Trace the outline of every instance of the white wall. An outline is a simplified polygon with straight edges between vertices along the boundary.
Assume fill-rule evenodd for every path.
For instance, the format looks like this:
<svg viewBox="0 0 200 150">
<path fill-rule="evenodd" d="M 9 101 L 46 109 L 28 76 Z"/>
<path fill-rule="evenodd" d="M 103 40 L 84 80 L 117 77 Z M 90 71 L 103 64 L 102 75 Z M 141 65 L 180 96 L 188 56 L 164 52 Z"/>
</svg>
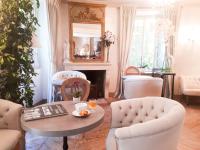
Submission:
<svg viewBox="0 0 200 150">
<path fill-rule="evenodd" d="M 183 5 L 180 16 L 180 23 L 178 29 L 178 36 L 177 43 L 175 51 L 174 64 L 174 70 L 176 73 L 176 79 L 175 94 L 180 94 L 180 90 L 179 77 L 182 75 L 200 75 L 200 24 L 200 4 L 195 4 L 197 5 Z"/>
</svg>

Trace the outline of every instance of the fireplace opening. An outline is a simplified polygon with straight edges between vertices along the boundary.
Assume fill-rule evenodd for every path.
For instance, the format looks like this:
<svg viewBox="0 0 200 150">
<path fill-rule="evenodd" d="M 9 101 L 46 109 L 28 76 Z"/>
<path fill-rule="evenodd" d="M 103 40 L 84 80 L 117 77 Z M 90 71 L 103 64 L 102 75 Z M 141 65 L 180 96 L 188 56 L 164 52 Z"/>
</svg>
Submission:
<svg viewBox="0 0 200 150">
<path fill-rule="evenodd" d="M 81 72 L 85 74 L 87 78 L 87 80 L 89 80 L 91 82 L 90 93 L 88 98 L 90 99 L 95 98 L 95 99 L 100 98 L 104 98 L 104 94 L 105 82 L 105 77 L 106 71 L 104 70 L 78 70 Z"/>
</svg>

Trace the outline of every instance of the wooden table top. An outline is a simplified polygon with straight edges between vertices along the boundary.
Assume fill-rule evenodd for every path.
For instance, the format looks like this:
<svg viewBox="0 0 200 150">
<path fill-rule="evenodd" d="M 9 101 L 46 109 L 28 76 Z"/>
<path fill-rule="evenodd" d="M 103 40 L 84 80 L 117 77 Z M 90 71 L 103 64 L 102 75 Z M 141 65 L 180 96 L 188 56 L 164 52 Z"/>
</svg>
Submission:
<svg viewBox="0 0 200 150">
<path fill-rule="evenodd" d="M 63 105 L 68 112 L 69 114 L 67 115 L 49 118 L 25 122 L 23 119 L 23 115 L 22 113 L 21 119 L 21 123 L 22 127 L 25 131 L 30 132 L 37 135 L 43 136 L 56 137 L 60 137 L 74 135 L 82 133 L 90 130 L 96 127 L 102 123 L 104 118 L 104 109 L 97 105 L 95 112 L 94 112 L 89 116 L 85 118 L 79 118 L 72 116 L 72 112 L 75 110 L 74 103 L 71 101 L 59 101 L 61 102 L 50 103 L 53 104 L 59 103 Z"/>
</svg>

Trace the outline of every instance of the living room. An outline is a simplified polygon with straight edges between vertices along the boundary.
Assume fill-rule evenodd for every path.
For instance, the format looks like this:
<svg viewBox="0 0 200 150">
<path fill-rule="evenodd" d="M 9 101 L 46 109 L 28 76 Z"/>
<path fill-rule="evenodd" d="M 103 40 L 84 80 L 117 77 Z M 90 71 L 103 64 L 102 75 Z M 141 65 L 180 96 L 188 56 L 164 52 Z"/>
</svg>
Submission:
<svg viewBox="0 0 200 150">
<path fill-rule="evenodd" d="M 5 140 L 0 141 L 0 147 L 4 150 L 11 149 L 44 150 L 48 149 L 93 150 L 127 150 L 131 149 L 138 150 L 195 150 L 200 149 L 200 145 L 198 141 L 200 124 L 198 115 L 200 111 L 199 102 L 200 91 L 199 60 L 200 53 L 199 46 L 200 23 L 199 18 L 200 2 L 196 0 L 63 0 L 24 0 L 16 1 L 12 0 L 6 1 L 0 0 L 0 87 L 0 137 Z"/>
</svg>

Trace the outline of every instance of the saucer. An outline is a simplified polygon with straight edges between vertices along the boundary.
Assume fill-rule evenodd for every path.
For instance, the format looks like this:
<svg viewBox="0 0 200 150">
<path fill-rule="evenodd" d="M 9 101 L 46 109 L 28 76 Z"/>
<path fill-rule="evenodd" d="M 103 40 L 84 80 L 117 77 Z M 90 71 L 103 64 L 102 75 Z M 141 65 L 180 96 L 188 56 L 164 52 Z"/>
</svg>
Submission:
<svg viewBox="0 0 200 150">
<path fill-rule="evenodd" d="M 83 118 L 88 117 L 91 113 L 88 109 L 87 112 L 88 110 L 88 115 L 82 116 L 79 114 L 81 113 L 75 110 L 72 112 L 72 115 L 76 117 Z"/>
</svg>

